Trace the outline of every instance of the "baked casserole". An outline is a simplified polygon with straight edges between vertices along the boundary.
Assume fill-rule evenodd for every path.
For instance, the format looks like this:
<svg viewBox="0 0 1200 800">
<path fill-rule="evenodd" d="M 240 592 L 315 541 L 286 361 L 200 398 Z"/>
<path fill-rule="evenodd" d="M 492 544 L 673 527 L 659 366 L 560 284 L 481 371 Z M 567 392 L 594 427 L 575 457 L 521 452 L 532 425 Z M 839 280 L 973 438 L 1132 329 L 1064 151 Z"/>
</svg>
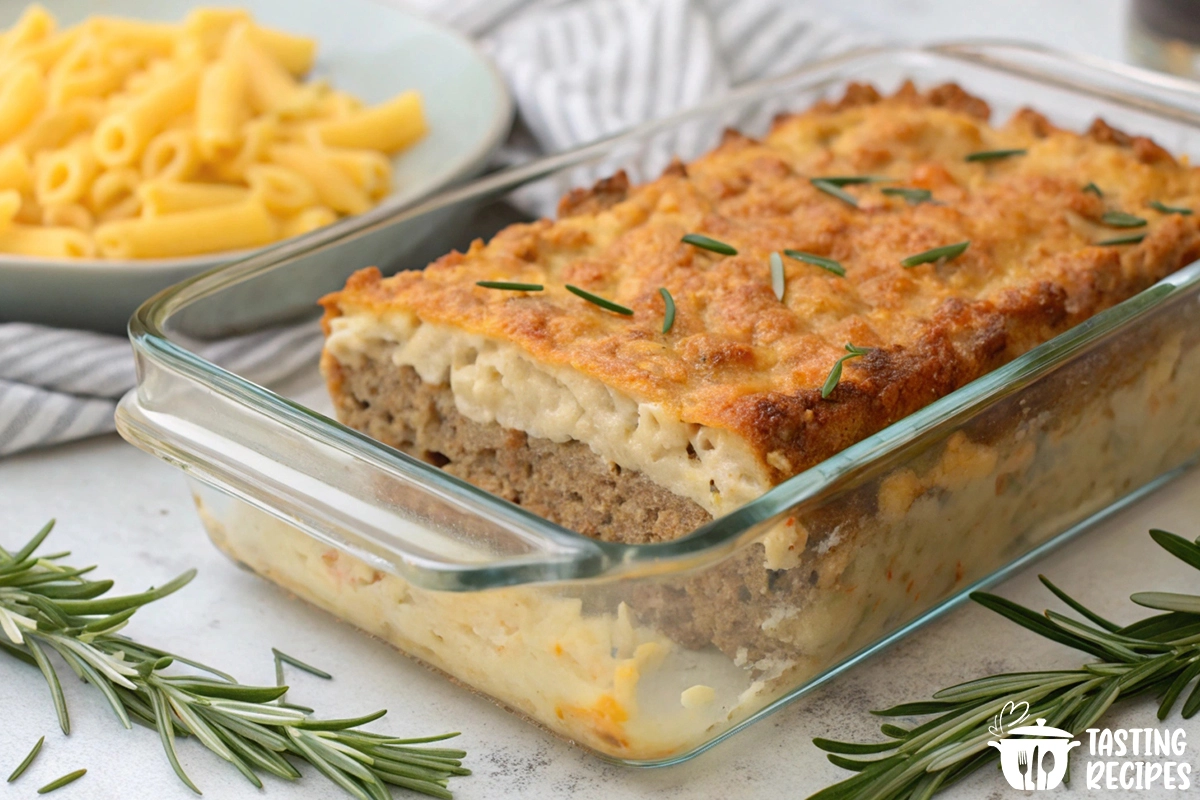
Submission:
<svg viewBox="0 0 1200 800">
<path fill-rule="evenodd" d="M 516 225 L 424 269 L 385 277 L 369 268 L 325 300 L 323 369 L 338 415 L 348 425 L 577 532 L 608 541 L 649 545 L 682 537 L 1193 262 L 1200 250 L 1195 172 L 1149 139 L 1127 135 L 1098 120 L 1083 134 L 1062 130 L 1029 109 L 992 128 L 987 103 L 950 84 L 883 97 L 870 86 L 852 85 L 843 99 L 780 118 L 760 141 L 730 132 L 713 152 L 637 187 L 620 174 L 562 198 L 557 219 Z M 694 571 L 592 586 L 521 586 L 463 593 L 429 591 L 255 512 L 232 525 L 211 514 L 207 524 L 219 546 L 264 575 L 577 741 L 620 759 L 661 760 L 696 747 L 902 623 L 1179 464 L 1200 446 L 1200 333 L 1195 304 L 1181 305 L 932 437 L 875 464 L 811 507 L 765 519 L 720 561 Z M 401 491 L 381 479 L 374 493 Z"/>
</svg>

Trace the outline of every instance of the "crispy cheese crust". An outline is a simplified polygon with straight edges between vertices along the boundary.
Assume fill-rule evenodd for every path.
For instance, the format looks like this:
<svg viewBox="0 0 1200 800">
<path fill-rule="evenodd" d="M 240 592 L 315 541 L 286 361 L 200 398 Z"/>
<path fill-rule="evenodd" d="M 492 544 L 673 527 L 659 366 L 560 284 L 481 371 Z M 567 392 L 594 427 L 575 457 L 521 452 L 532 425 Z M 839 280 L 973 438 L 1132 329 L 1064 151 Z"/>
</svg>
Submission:
<svg viewBox="0 0 1200 800">
<path fill-rule="evenodd" d="M 341 314 L 384 315 L 393 310 L 516 345 L 539 362 L 572 368 L 640 401 L 657 403 L 684 421 L 728 431 L 747 443 L 773 483 L 780 482 L 928 404 L 1189 263 L 1200 254 L 1200 216 L 1162 213 L 1147 204 L 1200 208 L 1200 176 L 1148 139 L 1128 136 L 1098 120 L 1084 135 L 1062 130 L 1026 109 L 1000 127 L 989 127 L 987 104 L 950 84 L 921 93 L 908 84 L 886 99 L 869 86 L 854 85 L 842 100 L 778 119 L 763 141 L 728 132 L 719 147 L 686 166 L 677 164 L 651 183 L 631 187 L 622 173 L 562 199 L 558 220 L 514 225 L 463 253 L 451 252 L 427 268 L 384 279 L 374 268 L 358 272 L 341 291 L 324 298 L 326 331 Z M 845 267 L 845 278 L 785 257 L 786 293 L 782 303 L 773 294 L 768 257 L 788 248 L 836 259 Z M 846 186 L 857 208 L 816 189 L 809 179 L 845 175 L 885 176 L 896 183 Z M 906 256 L 969 239 L 970 249 L 953 261 L 903 268 Z M 872 351 L 846 363 L 841 381 L 827 400 L 819 391 L 847 342 Z M 568 283 L 633 309 L 633 317 L 614 315 L 566 291 Z M 686 233 L 700 233 L 734 246 L 739 254 L 725 257 L 680 242 Z M 930 189 L 936 202 L 914 204 L 879 191 L 887 185 Z M 526 294 L 478 288 L 478 280 L 542 283 L 546 291 Z M 1147 219 L 1145 227 L 1113 228 L 1101 219 L 1116 210 Z M 672 329 L 664 335 L 661 287 L 669 289 L 678 307 Z M 1024 148 L 1026 155 L 968 163 L 968 153 Z M 1145 232 L 1139 244 L 1099 246 L 1103 239 Z M 1083 190 L 1091 182 L 1104 196 Z"/>
</svg>

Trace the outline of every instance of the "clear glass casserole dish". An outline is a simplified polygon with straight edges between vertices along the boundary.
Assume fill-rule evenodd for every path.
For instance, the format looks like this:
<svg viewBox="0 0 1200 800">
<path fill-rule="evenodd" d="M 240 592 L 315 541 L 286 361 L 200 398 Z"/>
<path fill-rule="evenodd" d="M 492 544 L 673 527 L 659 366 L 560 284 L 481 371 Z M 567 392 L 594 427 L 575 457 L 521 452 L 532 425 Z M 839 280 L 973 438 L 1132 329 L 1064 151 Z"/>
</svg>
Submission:
<svg viewBox="0 0 1200 800">
<path fill-rule="evenodd" d="M 1180 472 L 1200 455 L 1200 264 L 1193 265 L 677 541 L 643 546 L 601 542 L 573 533 L 337 423 L 316 376 L 315 350 L 300 378 L 267 389 L 222 367 L 248 334 L 315 321 L 315 300 L 364 265 L 412 269 L 519 216 L 517 212 L 622 167 L 635 179 L 657 173 L 672 155 L 690 159 L 710 148 L 727 124 L 758 134 L 780 109 L 801 109 L 860 80 L 891 90 L 909 77 L 922 86 L 952 80 L 990 101 L 998 119 L 1030 104 L 1060 125 L 1083 129 L 1096 115 L 1183 154 L 1200 155 L 1200 115 L 1189 109 L 1200 97 L 1191 83 L 1015 45 L 993 44 L 879 49 L 838 58 L 736 92 L 708 106 L 445 193 L 415 209 L 334 237 L 317 235 L 181 284 L 146 303 L 130 323 L 140 382 L 117 412 L 124 437 L 188 472 L 208 534 L 232 559 L 508 707 L 609 759 L 656 766 L 688 758 L 848 668 L 985 583 L 999 578 Z M 399 251 L 381 247 L 382 231 L 394 242 L 399 228 L 409 243 Z"/>
</svg>

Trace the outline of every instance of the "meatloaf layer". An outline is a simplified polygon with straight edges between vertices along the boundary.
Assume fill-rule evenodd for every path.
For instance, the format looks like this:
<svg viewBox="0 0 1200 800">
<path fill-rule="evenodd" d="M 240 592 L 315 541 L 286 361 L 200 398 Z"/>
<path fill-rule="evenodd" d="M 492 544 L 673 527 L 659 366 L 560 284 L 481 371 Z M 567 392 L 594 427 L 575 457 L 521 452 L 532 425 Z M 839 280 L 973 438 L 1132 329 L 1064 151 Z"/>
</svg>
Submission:
<svg viewBox="0 0 1200 800">
<path fill-rule="evenodd" d="M 951 84 L 922 93 L 908 84 L 886 99 L 869 86 L 852 86 L 843 99 L 779 119 L 761 141 L 730 132 L 713 152 L 637 187 L 620 174 L 563 198 L 558 219 L 516 225 L 424 269 L 386 278 L 366 269 L 326 299 L 324 370 L 343 420 L 583 533 L 634 543 L 675 537 L 758 496 L 771 487 L 932 402 L 1193 261 L 1200 247 L 1200 176 L 1148 139 L 1129 136 L 1098 120 L 1083 135 L 1063 130 L 1029 109 L 992 128 L 987 104 Z M 791 249 L 838 261 L 845 276 L 786 257 L 783 300 L 773 291 L 770 259 Z M 905 267 L 908 256 L 958 242 L 970 242 L 961 256 Z M 821 391 L 848 342 L 867 353 L 846 362 L 832 393 Z M 732 256 L 682 242 L 689 233 L 702 234 L 737 250 Z M 567 290 L 568 284 L 627 307 L 630 315 L 614 313 Z M 543 285 L 540 291 L 510 291 L 478 286 L 481 280 Z M 671 294 L 677 311 L 665 333 L 662 288 Z M 929 196 L 884 191 L 888 188 L 926 190 Z"/>
</svg>

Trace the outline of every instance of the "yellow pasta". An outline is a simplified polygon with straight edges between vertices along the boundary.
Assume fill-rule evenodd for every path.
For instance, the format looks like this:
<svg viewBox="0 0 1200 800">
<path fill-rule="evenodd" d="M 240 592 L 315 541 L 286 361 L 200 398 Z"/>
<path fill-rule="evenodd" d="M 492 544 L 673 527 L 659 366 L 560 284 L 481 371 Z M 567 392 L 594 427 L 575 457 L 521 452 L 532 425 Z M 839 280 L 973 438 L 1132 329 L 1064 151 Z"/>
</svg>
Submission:
<svg viewBox="0 0 1200 800">
<path fill-rule="evenodd" d="M 67 147 L 46 153 L 35 165 L 35 197 L 40 205 L 59 205 L 77 202 L 87 194 L 98 169 L 96 159 L 88 142 L 83 140 Z"/>
<path fill-rule="evenodd" d="M 425 135 L 427 128 L 423 112 L 421 97 L 416 91 L 405 92 L 386 102 L 351 113 L 343 117 L 324 121 L 316 124 L 316 131 L 324 143 L 331 146 L 374 149 L 387 153 L 392 153 L 409 146 Z"/>
<path fill-rule="evenodd" d="M 105 219 L 111 212 L 128 207 L 133 200 L 133 213 L 140 209 L 140 201 L 138 193 L 142 178 L 138 170 L 129 167 L 108 170 L 98 175 L 92 184 L 89 195 L 89 204 L 93 214 Z"/>
<path fill-rule="evenodd" d="M 285 238 L 302 235 L 332 223 L 337 220 L 337 214 L 329 208 L 322 206 L 312 206 L 284 220 L 281 226 L 282 233 Z"/>
<path fill-rule="evenodd" d="M 240 203 L 184 212 L 105 223 L 95 229 L 95 239 L 102 256 L 118 258 L 176 257 L 214 251 L 235 250 L 260 246 L 278 238 L 277 224 L 263 203 L 253 199 Z"/>
<path fill-rule="evenodd" d="M 147 179 L 172 180 L 186 180 L 195 174 L 201 163 L 195 135 L 191 130 L 185 129 L 167 130 L 155 137 L 146 148 L 141 164 L 143 176 Z"/>
<path fill-rule="evenodd" d="M 49 257 L 158 258 L 254 247 L 329 225 L 342 215 L 363 213 L 391 192 L 392 154 L 418 140 L 427 131 L 420 96 L 410 91 L 372 107 L 320 80 L 304 80 L 316 61 L 316 40 L 262 25 L 245 8 L 200 6 L 175 23 L 97 16 L 62 30 L 43 6 L 32 3 L 10 29 L 0 31 L 0 252 Z"/>
<path fill-rule="evenodd" d="M 274 145 L 267 149 L 272 162 L 288 168 L 305 177 L 312 184 L 321 203 L 340 213 L 355 214 L 364 212 L 372 206 L 369 196 L 319 150 L 299 145 Z"/>
<path fill-rule="evenodd" d="M 328 148 L 324 151 L 327 158 L 350 177 L 352 181 L 372 198 L 382 197 L 390 191 L 392 170 L 391 163 L 385 156 L 377 151 L 366 149 Z"/>
<path fill-rule="evenodd" d="M 317 199 L 317 193 L 312 183 L 298 172 L 275 164 L 255 164 L 248 168 L 246 178 L 254 195 L 258 198 L 273 212 L 280 214 L 291 214 L 314 205 Z"/>
<path fill-rule="evenodd" d="M 21 193 L 30 193 L 33 188 L 33 174 L 29 159 L 24 150 L 13 145 L 0 150 L 0 190 L 14 189 Z"/>
<path fill-rule="evenodd" d="M 0 191 L 0 233 L 13 225 L 16 216 L 21 206 L 21 193 L 13 188 Z"/>
<path fill-rule="evenodd" d="M 196 140 L 200 151 L 204 158 L 211 160 L 236 151 L 241 140 L 241 130 L 247 118 L 245 62 L 239 58 L 227 57 L 214 62 L 206 68 L 200 84 L 195 113 Z"/>
<path fill-rule="evenodd" d="M 95 154 L 102 164 L 109 167 L 130 165 L 140 156 L 152 137 L 165 126 L 171 118 L 190 109 L 194 103 L 200 72 L 200 68 L 188 65 L 178 70 L 168 79 L 158 84 L 138 97 L 125 108 L 103 119 L 95 130 L 94 141 Z"/>
<path fill-rule="evenodd" d="M 90 231 L 94 223 L 93 217 L 90 211 L 82 205 L 77 203 L 68 203 L 59 205 L 43 206 L 42 213 L 42 224 L 51 227 L 60 227 L 67 226 L 86 231 Z"/>
<path fill-rule="evenodd" d="M 245 187 L 224 184 L 164 181 L 152 181 L 138 186 L 137 193 L 142 205 L 143 213 L 148 217 L 239 203 L 250 198 L 251 189 Z"/>
<path fill-rule="evenodd" d="M 41 109 L 45 101 L 45 80 L 37 65 L 29 62 L 23 62 L 7 74 L 0 86 L 0 144 L 9 141 L 23 129 L 36 115 Z"/>
<path fill-rule="evenodd" d="M 71 227 L 48 227 L 18 223 L 14 223 L 0 234 L 0 253 L 7 253 L 50 258 L 79 258 L 90 257 L 95 254 L 95 247 L 92 239 L 87 233 Z"/>
</svg>

